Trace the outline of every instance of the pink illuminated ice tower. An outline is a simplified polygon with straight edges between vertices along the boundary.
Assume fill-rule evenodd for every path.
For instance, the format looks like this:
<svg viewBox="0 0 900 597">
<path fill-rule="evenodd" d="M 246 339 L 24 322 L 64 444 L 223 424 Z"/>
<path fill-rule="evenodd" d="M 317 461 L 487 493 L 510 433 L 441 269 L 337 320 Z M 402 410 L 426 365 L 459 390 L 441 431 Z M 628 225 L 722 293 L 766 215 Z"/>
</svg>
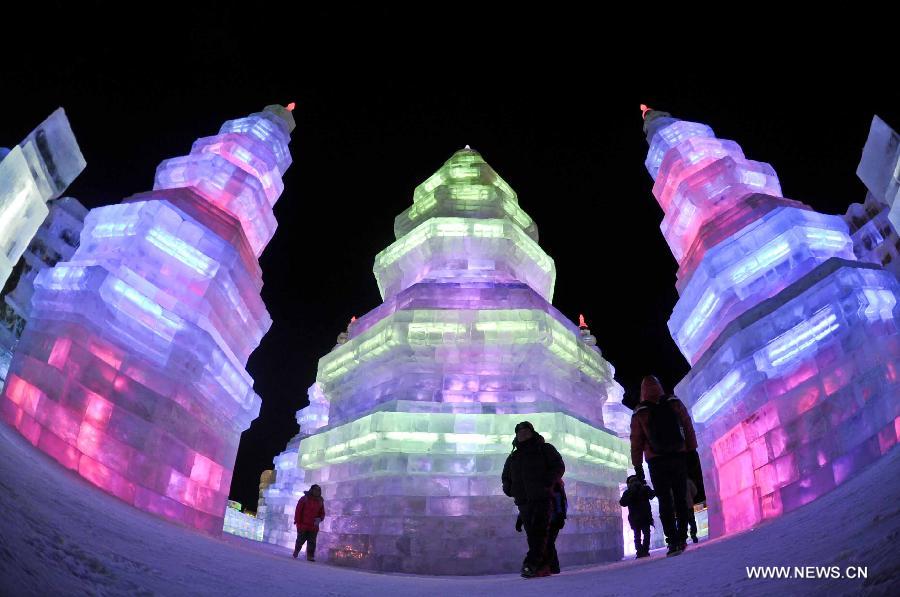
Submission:
<svg viewBox="0 0 900 597">
<path fill-rule="evenodd" d="M 716 138 L 709 126 L 683 121 L 643 106 L 645 134 L 650 147 L 645 165 L 655 181 L 653 193 L 665 213 L 661 229 L 679 265 L 677 286 L 680 296 L 669 321 L 670 333 L 693 368 L 675 390 L 690 407 L 698 432 L 707 485 L 711 536 L 740 531 L 812 501 L 855 474 L 895 445 L 900 427 L 900 339 L 896 323 L 900 290 L 896 277 L 879 266 L 856 261 L 846 223 L 841 217 L 817 213 L 802 203 L 782 198 L 778 178 L 770 165 L 747 159 L 735 142 Z"/>
<path fill-rule="evenodd" d="M 87 216 L 78 251 L 70 259 L 40 273 L 35 280 L 32 314 L 14 357 L 0 403 L 1 417 L 41 450 L 102 489 L 143 510 L 207 532 L 221 532 L 239 437 L 259 412 L 260 399 L 245 368 L 248 358 L 272 323 L 260 296 L 262 278 L 257 259 L 276 230 L 273 206 L 283 190 L 282 175 L 291 163 L 288 145 L 294 121 L 289 108 L 268 105 L 262 112 L 225 123 L 217 135 L 196 140 L 189 155 L 164 161 L 157 170 L 153 191 L 133 196 L 121 204 L 95 209 Z"/>
</svg>

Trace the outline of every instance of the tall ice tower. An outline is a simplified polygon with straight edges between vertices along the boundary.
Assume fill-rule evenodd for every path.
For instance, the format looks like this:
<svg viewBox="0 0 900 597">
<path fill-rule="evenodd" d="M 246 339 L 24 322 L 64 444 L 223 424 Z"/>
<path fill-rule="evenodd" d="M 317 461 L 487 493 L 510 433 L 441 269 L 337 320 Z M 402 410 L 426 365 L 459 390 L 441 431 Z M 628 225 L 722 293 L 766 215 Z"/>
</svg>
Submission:
<svg viewBox="0 0 900 597">
<path fill-rule="evenodd" d="M 654 181 L 653 193 L 665 213 L 661 229 L 679 265 L 677 287 L 680 297 L 668 322 L 671 335 L 693 368 L 675 389 L 692 411 L 705 469 L 711 536 L 742 530 L 813 500 L 838 485 L 893 447 L 900 432 L 900 339 L 896 322 L 900 290 L 896 277 L 877 265 L 856 262 L 846 222 L 839 216 L 819 214 L 804 204 L 782 197 L 777 176 L 770 165 L 746 159 L 736 142 L 716 138 L 709 126 L 683 121 L 642 105 L 649 152 L 645 164 Z"/>
<path fill-rule="evenodd" d="M 224 123 L 218 135 L 197 140 L 188 156 L 166 160 L 158 167 L 153 191 L 133 196 L 121 204 L 95 209 L 86 218 L 79 248 L 69 259 L 41 272 L 35 279 L 31 315 L 15 353 L 0 402 L 0 414 L 35 446 L 100 488 L 138 508 L 214 534 L 221 531 L 240 434 L 258 414 L 261 401 L 245 368 L 248 358 L 272 323 L 260 296 L 262 277 L 257 259 L 276 230 L 273 208 L 283 189 L 282 175 L 291 163 L 288 145 L 294 121 L 289 109 L 271 105 L 262 112 Z"/>
<path fill-rule="evenodd" d="M 556 276 L 554 262 L 539 246 L 536 224 L 519 206 L 516 194 L 473 149 L 457 151 L 438 171 L 415 190 L 412 205 L 395 219 L 395 242 L 375 257 L 374 272 L 385 303 L 352 323 L 335 348 L 320 360 L 316 384 L 310 390 L 310 416 L 298 413 L 301 433 L 276 460 L 276 482 L 266 490 L 266 541 L 293 546 L 292 512 L 301 488 L 315 482 L 322 486 L 328 513 L 319 536 L 320 554 L 339 564 L 378 570 L 433 574 L 482 574 L 518 570 L 525 550 L 525 538 L 513 530 L 517 509 L 501 489 L 500 475 L 518 422 L 527 418 L 565 458 L 570 517 L 556 544 L 565 565 L 620 559 L 623 551 L 618 489 L 628 464 L 627 445 L 610 429 L 621 422 L 604 423 L 604 404 L 621 401 L 622 390 L 589 333 L 584 333 L 550 304 Z"/>
</svg>

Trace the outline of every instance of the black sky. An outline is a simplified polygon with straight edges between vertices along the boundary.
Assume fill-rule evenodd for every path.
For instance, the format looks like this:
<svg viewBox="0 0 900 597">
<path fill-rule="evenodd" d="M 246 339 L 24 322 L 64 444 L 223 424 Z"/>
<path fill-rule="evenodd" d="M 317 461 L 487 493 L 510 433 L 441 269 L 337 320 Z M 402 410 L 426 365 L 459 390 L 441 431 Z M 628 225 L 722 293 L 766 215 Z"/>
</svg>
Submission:
<svg viewBox="0 0 900 597">
<path fill-rule="evenodd" d="M 0 71 L 0 145 L 14 145 L 57 106 L 64 106 L 89 165 L 67 192 L 89 207 L 107 205 L 150 188 L 159 161 L 186 154 L 195 138 L 215 134 L 223 121 L 257 111 L 267 104 L 297 102 L 292 166 L 285 177 L 285 191 L 274 211 L 280 227 L 261 259 L 265 283 L 262 294 L 275 323 L 247 366 L 263 401 L 260 416 L 243 435 L 230 496 L 254 509 L 259 475 L 297 431 L 294 412 L 304 404 L 319 358 L 330 349 L 352 315 L 360 316 L 381 303 L 371 268 L 375 255 L 393 241 L 393 218 L 411 203 L 412 190 L 458 149 L 470 143 L 519 194 L 520 205 L 537 221 L 542 248 L 556 261 L 557 279 L 554 304 L 573 321 L 583 312 L 628 394 L 647 372 L 655 372 L 670 387 L 689 370 L 665 327 L 677 296 L 674 286 L 676 266 L 658 228 L 663 214 L 650 193 L 652 182 L 642 165 L 646 154 L 638 105 L 643 102 L 683 118 L 709 123 L 720 137 L 737 140 L 748 157 L 774 165 L 785 195 L 828 213 L 842 213 L 866 194 L 854 172 L 874 113 L 900 126 L 900 91 L 857 68 L 740 61 L 720 69 L 663 69 L 659 61 L 624 64 L 621 56 L 589 49 L 533 61 L 517 60 L 514 51 L 490 59 L 474 48 L 426 60 L 412 60 L 426 40 L 411 37 L 407 48 L 384 59 L 372 55 L 372 41 L 314 35 L 320 22 L 333 22 L 339 10 L 289 24 L 261 41 L 247 42 L 248 23 L 241 11 L 223 6 L 214 13 L 182 8 L 187 28 L 163 20 L 147 30 L 59 30 L 71 42 L 64 55 L 8 62 Z"/>
</svg>

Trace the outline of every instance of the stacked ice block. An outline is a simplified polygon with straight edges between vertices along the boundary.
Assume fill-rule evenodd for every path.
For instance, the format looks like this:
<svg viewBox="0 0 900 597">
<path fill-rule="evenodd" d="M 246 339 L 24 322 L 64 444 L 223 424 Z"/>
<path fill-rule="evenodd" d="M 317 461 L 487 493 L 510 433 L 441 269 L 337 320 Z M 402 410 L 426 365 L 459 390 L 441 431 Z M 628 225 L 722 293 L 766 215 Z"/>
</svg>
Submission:
<svg viewBox="0 0 900 597">
<path fill-rule="evenodd" d="M 0 156 L 0 289 L 5 284 L 17 262 L 24 252 L 48 213 L 46 201 L 59 197 L 86 165 L 63 109 L 59 108 L 54 112 L 18 145 L 9 150 L 1 147 Z"/>
<path fill-rule="evenodd" d="M 0 306 L 0 381 L 5 380 L 14 349 L 30 314 L 34 279 L 41 270 L 51 267 L 60 261 L 69 259 L 77 248 L 81 231 L 87 211 L 77 200 L 71 197 L 62 197 L 48 202 L 49 213 L 32 240 L 7 282 Z"/>
<path fill-rule="evenodd" d="M 223 531 L 230 534 L 257 541 L 262 541 L 263 535 L 263 521 L 255 516 L 241 511 L 241 505 L 240 503 L 229 500 L 225 513 Z"/>
<path fill-rule="evenodd" d="M 844 217 L 850 228 L 854 242 L 854 251 L 859 260 L 879 264 L 900 276 L 900 238 L 897 233 L 900 228 L 900 181 L 900 135 L 893 130 L 878 116 L 874 116 L 867 141 L 856 173 L 868 190 L 864 204 L 852 203 Z"/>
<path fill-rule="evenodd" d="M 320 360 L 305 430 L 276 461 L 277 481 L 267 492 L 266 540 L 288 546 L 294 544 L 293 509 L 304 488 L 315 482 L 322 486 L 328 513 L 319 536 L 319 552 L 340 564 L 378 570 L 438 574 L 480 574 L 518 570 L 526 547 L 524 537 L 514 531 L 516 511 L 511 499 L 501 493 L 500 472 L 511 447 L 515 423 L 525 419 L 559 449 L 567 463 L 566 486 L 570 502 L 569 520 L 557 544 L 564 565 L 619 559 L 623 552 L 618 487 L 627 466 L 626 443 L 605 426 L 604 407 L 607 400 L 620 403 L 622 391 L 588 331 L 587 335 L 550 305 L 555 277 L 554 261 L 538 246 L 536 225 L 519 206 L 515 192 L 471 149 L 455 153 L 439 171 L 416 189 L 412 206 L 395 219 L 396 241 L 376 257 L 374 271 L 385 302 L 353 323 L 345 340 Z"/>
<path fill-rule="evenodd" d="M 294 124 L 292 115 L 281 106 L 269 106 L 262 112 L 224 124 L 219 135 L 198 141 L 189 156 L 163 162 L 157 171 L 154 191 L 129 198 L 124 203 L 93 210 L 87 217 L 78 250 L 70 259 L 36 275 L 31 316 L 13 360 L 0 404 L 1 416 L 37 447 L 100 488 L 138 508 L 210 533 L 221 533 L 239 435 L 258 414 L 260 402 L 245 367 L 248 357 L 272 323 L 260 296 L 262 280 L 257 258 L 274 230 L 272 207 L 280 192 L 282 174 L 291 162 L 287 147 Z"/>
<path fill-rule="evenodd" d="M 846 224 L 840 217 L 815 213 L 806 206 L 780 197 L 777 176 L 769 165 L 745 159 L 737 143 L 716 138 L 708 126 L 673 119 L 669 114 L 650 110 L 646 115 L 644 128 L 650 148 L 646 165 L 655 180 L 653 192 L 666 214 L 661 229 L 679 263 L 678 286 L 680 296 L 668 325 L 672 336 L 693 368 L 675 390 L 690 407 L 697 429 L 706 476 L 711 535 L 739 531 L 798 507 L 825 493 L 891 448 L 900 432 L 900 342 L 896 322 L 900 289 L 894 275 L 878 266 L 857 262 Z"/>
</svg>

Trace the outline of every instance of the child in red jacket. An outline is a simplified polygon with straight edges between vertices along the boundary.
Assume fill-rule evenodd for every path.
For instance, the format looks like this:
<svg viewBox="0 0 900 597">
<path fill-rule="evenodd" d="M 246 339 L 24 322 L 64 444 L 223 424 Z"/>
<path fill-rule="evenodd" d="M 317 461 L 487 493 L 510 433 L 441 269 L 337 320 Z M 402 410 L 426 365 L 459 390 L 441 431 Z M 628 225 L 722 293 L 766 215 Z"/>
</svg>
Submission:
<svg viewBox="0 0 900 597">
<path fill-rule="evenodd" d="M 300 498 L 296 507 L 294 521 L 298 531 L 293 557 L 297 558 L 301 548 L 306 541 L 307 544 L 307 561 L 315 562 L 316 537 L 319 529 L 319 525 L 325 517 L 324 500 L 321 495 L 321 489 L 319 485 L 313 484 L 308 491 L 304 491 L 304 496 Z"/>
</svg>

